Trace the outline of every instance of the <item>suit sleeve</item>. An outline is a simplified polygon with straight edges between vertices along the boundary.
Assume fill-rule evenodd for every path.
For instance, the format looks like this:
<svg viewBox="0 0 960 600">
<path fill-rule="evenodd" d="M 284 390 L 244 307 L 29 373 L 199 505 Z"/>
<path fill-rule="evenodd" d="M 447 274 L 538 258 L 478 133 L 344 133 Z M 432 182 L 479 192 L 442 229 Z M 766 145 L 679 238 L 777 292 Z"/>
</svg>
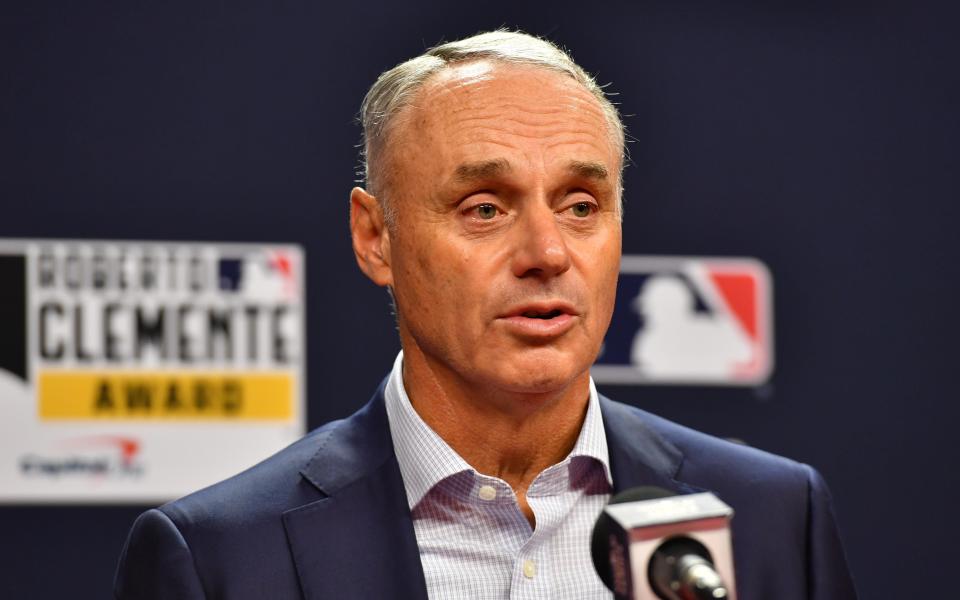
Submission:
<svg viewBox="0 0 960 600">
<path fill-rule="evenodd" d="M 135 522 L 122 551 L 114 583 L 114 595 L 117 600 L 158 600 L 165 599 L 200 600 L 205 597 L 190 549 L 180 531 L 169 517 L 160 510 L 152 509 L 142 514 Z"/>
<path fill-rule="evenodd" d="M 808 571 L 807 575 L 810 600 L 856 600 L 857 596 L 847 563 L 835 520 L 831 497 L 826 484 L 821 475 L 813 467 L 806 466 L 808 473 L 808 481 L 809 499 L 807 559 Z"/>
</svg>

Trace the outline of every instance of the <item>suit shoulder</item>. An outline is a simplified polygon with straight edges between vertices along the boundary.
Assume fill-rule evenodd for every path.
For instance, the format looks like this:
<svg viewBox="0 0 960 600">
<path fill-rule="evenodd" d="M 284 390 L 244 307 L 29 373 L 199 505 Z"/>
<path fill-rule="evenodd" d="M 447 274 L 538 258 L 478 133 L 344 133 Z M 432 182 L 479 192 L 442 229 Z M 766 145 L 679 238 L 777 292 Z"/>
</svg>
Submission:
<svg viewBox="0 0 960 600">
<path fill-rule="evenodd" d="M 333 434 L 342 434 L 346 420 L 328 423 L 254 466 L 234 476 L 143 514 L 132 528 L 116 579 L 117 597 L 291 597 L 298 585 L 293 562 L 263 558 L 284 556 L 290 549 L 283 516 L 288 511 L 323 500 L 327 495 L 301 474 L 330 441 Z M 166 578 L 178 586 L 176 590 L 158 595 L 137 590 L 151 588 L 157 578 Z M 179 593 L 188 587 L 197 593 Z"/>
<path fill-rule="evenodd" d="M 183 537 L 168 517 L 156 508 L 142 514 L 135 522 L 123 547 L 114 582 L 114 597 L 119 598 L 155 598 L 166 597 L 189 598 L 203 598 L 203 590 L 193 556 Z"/>
<path fill-rule="evenodd" d="M 806 489 L 815 472 L 808 466 L 788 458 L 739 443 L 719 438 L 693 429 L 635 407 L 612 401 L 608 401 L 621 418 L 636 419 L 669 444 L 676 448 L 683 457 L 677 477 L 696 486 L 712 489 L 735 487 L 784 487 Z"/>
<path fill-rule="evenodd" d="M 322 444 L 325 436 L 344 421 L 333 421 L 322 426 L 255 465 L 233 476 L 163 505 L 159 509 L 180 527 L 195 525 L 211 525 L 215 522 L 248 521 L 262 514 L 274 516 L 290 507 L 303 503 L 310 491 L 302 487 L 300 471 L 310 460 Z"/>
</svg>

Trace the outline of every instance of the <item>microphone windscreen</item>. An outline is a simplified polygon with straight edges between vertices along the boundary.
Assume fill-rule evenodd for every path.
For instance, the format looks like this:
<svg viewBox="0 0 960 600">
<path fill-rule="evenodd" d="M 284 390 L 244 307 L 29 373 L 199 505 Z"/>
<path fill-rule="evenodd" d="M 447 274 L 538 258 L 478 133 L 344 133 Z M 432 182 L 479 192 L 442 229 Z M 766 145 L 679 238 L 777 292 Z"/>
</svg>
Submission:
<svg viewBox="0 0 960 600">
<path fill-rule="evenodd" d="M 609 538 L 615 526 L 611 517 L 604 510 L 596 521 L 591 540 L 591 555 L 594 566 L 603 583 L 610 589 L 614 589 L 613 577 L 610 562 L 610 545 Z M 660 487 L 652 486 L 642 486 L 623 491 L 611 498 L 609 504 L 616 504 L 658 499 L 674 496 L 676 494 Z"/>
</svg>

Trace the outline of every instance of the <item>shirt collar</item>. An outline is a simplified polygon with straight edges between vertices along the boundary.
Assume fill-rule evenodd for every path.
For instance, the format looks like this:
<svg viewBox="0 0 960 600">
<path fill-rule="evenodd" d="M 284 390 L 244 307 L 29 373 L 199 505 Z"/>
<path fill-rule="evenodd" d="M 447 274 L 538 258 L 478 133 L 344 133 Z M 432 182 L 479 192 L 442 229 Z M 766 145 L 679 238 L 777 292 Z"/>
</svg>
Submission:
<svg viewBox="0 0 960 600">
<path fill-rule="evenodd" d="M 475 470 L 434 431 L 413 408 L 403 384 L 402 369 L 403 351 L 398 354 L 384 391 L 387 415 L 395 452 L 402 476 L 410 508 L 414 508 L 437 483 L 454 475 L 466 471 L 476 474 Z M 596 388 L 594 382 L 590 377 L 588 408 L 578 439 L 566 460 L 578 456 L 590 457 L 602 464 L 607 483 L 612 486 L 612 480 L 607 443 Z"/>
</svg>

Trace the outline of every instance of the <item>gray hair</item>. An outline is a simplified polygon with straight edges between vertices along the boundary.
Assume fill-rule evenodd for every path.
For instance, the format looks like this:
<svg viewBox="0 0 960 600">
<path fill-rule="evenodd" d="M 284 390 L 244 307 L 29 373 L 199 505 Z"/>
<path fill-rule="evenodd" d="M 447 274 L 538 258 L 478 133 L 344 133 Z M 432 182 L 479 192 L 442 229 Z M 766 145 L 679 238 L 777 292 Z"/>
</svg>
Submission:
<svg viewBox="0 0 960 600">
<path fill-rule="evenodd" d="M 568 75 L 579 83 L 599 101 L 613 137 L 621 152 L 621 170 L 625 159 L 625 131 L 619 112 L 607 97 L 600 85 L 564 51 L 549 41 L 520 32 L 498 30 L 432 47 L 422 55 L 406 61 L 383 73 L 369 90 L 361 106 L 360 120 L 363 128 L 362 174 L 369 191 L 380 199 L 388 224 L 393 222 L 393 212 L 383 190 L 381 160 L 391 126 L 398 114 L 405 108 L 428 79 L 448 65 L 474 60 L 487 59 L 506 63 L 533 66 Z"/>
</svg>

